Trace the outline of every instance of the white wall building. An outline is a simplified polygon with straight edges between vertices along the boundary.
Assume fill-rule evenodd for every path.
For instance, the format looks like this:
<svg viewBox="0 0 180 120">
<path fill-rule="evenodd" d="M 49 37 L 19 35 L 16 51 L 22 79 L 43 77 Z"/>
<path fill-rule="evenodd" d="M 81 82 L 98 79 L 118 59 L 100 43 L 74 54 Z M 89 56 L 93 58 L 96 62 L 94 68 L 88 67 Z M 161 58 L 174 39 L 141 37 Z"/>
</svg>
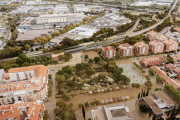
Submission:
<svg viewBox="0 0 180 120">
<path fill-rule="evenodd" d="M 92 6 L 86 6 L 83 4 L 76 4 L 72 7 L 74 8 L 74 12 L 78 13 L 79 12 L 88 12 L 95 11 L 100 12 L 104 10 L 104 7 L 102 6 L 94 6 L 96 5 Z"/>
<path fill-rule="evenodd" d="M 60 14 L 69 13 L 69 9 L 66 4 L 61 4 L 63 5 L 56 5 L 54 9 L 53 14 Z"/>
<path fill-rule="evenodd" d="M 75 14 L 70 13 L 68 14 L 54 14 L 46 15 L 42 15 L 37 18 L 37 24 L 41 24 L 52 23 L 56 24 L 54 23 L 70 23 L 82 21 L 82 19 L 86 16 L 82 13 L 73 13 Z"/>
<path fill-rule="evenodd" d="M 8 73 L 5 73 L 2 79 L 0 80 L 4 83 L 2 84 L 0 84 L 0 96 L 2 96 L 0 99 L 0 105 L 3 105 L 11 103 L 19 102 L 26 102 L 30 101 L 41 100 L 41 101 L 47 97 L 47 93 L 48 89 L 47 90 L 48 78 L 48 67 L 42 65 L 38 65 L 36 66 L 32 66 L 17 68 L 13 68 L 8 71 Z M 2 69 L 0 72 L 3 73 Z M 1 77 L 1 73 L 0 75 Z"/>
</svg>

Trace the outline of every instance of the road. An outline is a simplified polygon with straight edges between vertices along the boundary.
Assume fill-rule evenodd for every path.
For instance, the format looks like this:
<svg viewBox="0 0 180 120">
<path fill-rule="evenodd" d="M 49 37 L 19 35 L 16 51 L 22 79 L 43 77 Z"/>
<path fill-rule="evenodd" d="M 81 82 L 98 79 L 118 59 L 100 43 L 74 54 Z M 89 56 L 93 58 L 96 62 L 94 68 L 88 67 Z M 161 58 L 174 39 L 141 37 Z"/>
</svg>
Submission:
<svg viewBox="0 0 180 120">
<path fill-rule="evenodd" d="M 125 39 L 125 35 L 124 37 L 120 36 L 119 37 L 112 39 L 104 41 L 101 41 L 97 43 L 94 43 L 90 45 L 82 45 L 78 47 L 76 46 L 72 47 L 68 49 L 68 48 L 64 51 L 68 53 L 74 52 L 81 51 L 82 51 L 94 49 L 101 47 L 104 45 L 110 44 L 112 43 L 119 42 Z M 176 0 L 173 5 L 167 16 L 163 19 L 157 23 L 147 28 L 142 30 L 129 35 L 127 36 L 131 37 L 139 35 L 145 32 L 149 31 L 154 28 L 163 23 L 165 19 L 167 19 L 170 15 L 172 11 L 175 7 L 178 1 L 179 0 Z M 27 55 L 27 57 L 33 57 L 47 55 L 49 55 L 53 52 L 48 52 L 50 53 L 44 53 L 33 55 Z M 7 60 L 15 59 L 18 57 L 13 57 L 15 58 L 11 58 L 0 60 L 0 62 L 3 62 Z"/>
</svg>

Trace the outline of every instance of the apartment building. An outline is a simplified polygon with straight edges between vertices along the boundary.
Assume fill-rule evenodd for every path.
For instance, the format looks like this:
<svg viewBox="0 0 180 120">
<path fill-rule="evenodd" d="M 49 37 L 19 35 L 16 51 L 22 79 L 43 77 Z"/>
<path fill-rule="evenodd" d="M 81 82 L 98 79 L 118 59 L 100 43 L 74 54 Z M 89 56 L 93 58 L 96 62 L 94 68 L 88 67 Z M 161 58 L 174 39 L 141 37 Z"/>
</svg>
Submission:
<svg viewBox="0 0 180 120">
<path fill-rule="evenodd" d="M 0 106 L 0 119 L 3 120 L 42 120 L 43 118 L 43 114 L 45 113 L 43 113 L 45 109 L 44 105 L 40 101 L 37 101 L 33 102 L 27 102 L 23 103 L 25 102 L 11 104 Z"/>
<path fill-rule="evenodd" d="M 146 35 L 146 39 L 152 41 L 156 40 L 155 39 L 155 37 L 158 33 L 154 31 L 149 31 Z"/>
<path fill-rule="evenodd" d="M 127 43 L 119 45 L 118 50 L 118 52 L 122 58 L 123 57 L 133 56 L 133 50 L 132 46 Z"/>
<path fill-rule="evenodd" d="M 45 15 L 41 15 L 38 17 L 36 22 L 38 23 L 36 24 L 47 24 L 45 23 L 52 24 L 56 24 L 57 27 L 58 25 L 58 23 L 70 23 L 82 21 L 82 20 L 85 16 L 84 13 L 69 13 L 65 14 L 53 14 Z"/>
<path fill-rule="evenodd" d="M 137 55 L 147 55 L 148 53 L 149 47 L 146 43 L 142 42 L 137 42 L 139 43 L 134 44 L 134 54 Z"/>
<path fill-rule="evenodd" d="M 102 47 L 102 56 L 104 59 L 108 58 L 109 59 L 114 58 L 116 55 L 116 49 L 112 46 L 108 46 L 106 47 Z"/>
<path fill-rule="evenodd" d="M 168 72 L 173 74 L 173 76 L 175 76 L 180 77 L 180 69 L 174 65 L 170 63 L 171 64 L 167 64 L 165 68 L 166 72 L 168 71 Z"/>
<path fill-rule="evenodd" d="M 150 52 L 155 54 L 159 53 L 163 53 L 164 51 L 163 52 L 164 48 L 164 43 L 159 41 L 151 41 L 149 44 L 149 48 Z"/>
<path fill-rule="evenodd" d="M 167 61 L 168 63 L 168 59 L 165 57 L 154 57 L 152 58 L 146 58 L 141 60 L 140 63 L 144 63 L 145 65 L 145 67 L 149 67 L 155 65 L 162 65 L 166 63 Z"/>
<path fill-rule="evenodd" d="M 47 87 L 48 81 L 48 67 L 41 65 L 35 65 L 37 66 L 32 66 L 16 68 L 9 69 L 8 73 L 5 73 L 2 79 L 0 81 L 4 84 L 0 84 L 0 96 L 3 96 L 1 97 L 0 98 L 0 105 L 3 105 L 11 103 L 21 102 L 25 102 L 37 100 L 41 100 L 41 101 L 47 97 L 47 93 L 48 89 Z M 0 72 L 3 74 L 3 71 L 1 71 Z"/>
<path fill-rule="evenodd" d="M 64 55 L 64 52 L 60 52 L 62 53 L 55 54 L 51 54 L 52 61 L 53 60 L 59 60 L 58 56 L 60 55 Z"/>
<path fill-rule="evenodd" d="M 165 40 L 164 43 L 164 51 L 166 52 L 175 51 L 176 52 L 178 48 L 178 44 L 175 40 L 171 39 L 167 40 Z"/>
<path fill-rule="evenodd" d="M 180 62 L 180 54 L 174 54 L 169 56 L 172 58 L 175 62 Z"/>
<path fill-rule="evenodd" d="M 152 41 L 157 41 L 162 42 L 166 40 L 168 40 L 168 38 L 163 35 L 159 35 L 157 32 L 153 31 L 149 31 L 146 35 L 146 39 Z"/>
</svg>

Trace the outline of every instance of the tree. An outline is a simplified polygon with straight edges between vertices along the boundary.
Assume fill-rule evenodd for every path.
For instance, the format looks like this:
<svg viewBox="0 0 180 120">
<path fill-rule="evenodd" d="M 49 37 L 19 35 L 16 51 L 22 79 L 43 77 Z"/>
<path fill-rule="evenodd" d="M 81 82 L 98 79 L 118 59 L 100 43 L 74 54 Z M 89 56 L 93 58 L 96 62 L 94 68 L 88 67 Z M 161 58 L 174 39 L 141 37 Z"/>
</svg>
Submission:
<svg viewBox="0 0 180 120">
<path fill-rule="evenodd" d="M 86 72 L 87 75 L 90 76 L 94 74 L 95 74 L 95 70 L 93 69 L 88 69 Z"/>
<path fill-rule="evenodd" d="M 33 50 L 35 49 L 31 48 L 31 52 L 35 51 Z"/>
<path fill-rule="evenodd" d="M 46 38 L 49 42 L 51 39 L 50 35 L 46 35 Z"/>
<path fill-rule="evenodd" d="M 156 80 L 156 81 L 160 83 L 163 82 L 163 77 L 159 75 L 157 75 Z"/>
<path fill-rule="evenodd" d="M 88 62 L 89 63 L 93 63 L 93 61 L 91 57 Z"/>
<path fill-rule="evenodd" d="M 170 63 L 174 64 L 174 60 L 173 59 L 169 59 L 169 63 Z"/>
<path fill-rule="evenodd" d="M 152 84 L 150 80 L 148 81 L 146 81 L 145 84 L 148 88 L 149 89 L 151 89 Z"/>
<path fill-rule="evenodd" d="M 21 49 L 17 46 L 15 46 L 15 51 L 19 51 Z"/>
<path fill-rule="evenodd" d="M 60 112 L 61 111 L 57 108 L 55 108 L 54 111 L 55 115 L 59 114 Z"/>
<path fill-rule="evenodd" d="M 84 119 L 85 120 L 85 115 L 86 117 L 85 112 L 84 105 L 82 103 L 82 111 Z"/>
<path fill-rule="evenodd" d="M 87 62 L 87 59 L 89 59 L 88 55 L 85 55 L 84 58 Z"/>
<path fill-rule="evenodd" d="M 20 54 L 16 60 L 16 64 L 21 65 L 26 62 L 28 61 L 28 56 L 27 58 L 26 54 Z"/>
<path fill-rule="evenodd" d="M 143 67 L 144 69 L 145 65 L 144 63 L 143 63 L 141 63 L 141 67 Z"/>
<path fill-rule="evenodd" d="M 100 103 L 98 100 L 96 100 L 93 102 L 97 105 L 101 104 Z"/>
<path fill-rule="evenodd" d="M 138 99 L 140 99 L 140 92 L 138 95 Z"/>
<path fill-rule="evenodd" d="M 140 111 L 143 112 L 148 112 L 149 111 L 149 107 L 148 106 L 145 102 L 141 102 L 139 106 Z"/>
<path fill-rule="evenodd" d="M 62 99 L 69 100 L 71 99 L 71 96 L 67 95 L 69 94 L 65 92 L 62 97 L 64 98 Z"/>
<path fill-rule="evenodd" d="M 152 120 L 156 120 L 156 115 L 155 113 L 152 119 Z"/>
<path fill-rule="evenodd" d="M 83 69 L 83 64 L 81 63 L 79 63 L 75 65 L 75 68 L 79 71 Z"/>
<path fill-rule="evenodd" d="M 92 107 L 95 103 L 94 102 L 90 102 L 90 104 Z"/>
<path fill-rule="evenodd" d="M 102 72 L 97 76 L 104 81 L 106 77 L 107 75 L 108 77 L 108 73 L 106 72 Z"/>
<path fill-rule="evenodd" d="M 152 114 L 152 110 L 151 108 L 149 115 L 150 118 Z"/>
<path fill-rule="evenodd" d="M 77 105 L 79 106 L 77 107 L 82 108 L 82 104 L 81 103 Z"/>
<path fill-rule="evenodd" d="M 30 45 L 26 44 L 24 47 L 26 51 L 29 51 L 30 47 Z"/>
<path fill-rule="evenodd" d="M 156 73 L 156 70 L 152 68 L 150 68 L 149 71 L 150 74 L 153 75 Z"/>
<path fill-rule="evenodd" d="M 65 102 L 61 100 L 60 99 L 57 103 L 56 101 L 56 107 L 57 105 L 60 109 L 61 111 L 61 107 L 62 109 L 65 105 Z"/>
<path fill-rule="evenodd" d="M 89 107 L 89 103 L 87 101 L 85 104 L 85 107 Z"/>
<path fill-rule="evenodd" d="M 56 82 L 60 82 L 61 83 L 65 81 L 65 77 L 62 75 L 57 75 L 55 79 L 56 79 Z"/>
<path fill-rule="evenodd" d="M 102 60 L 98 63 L 102 66 L 103 69 L 107 64 L 107 62 Z"/>
<path fill-rule="evenodd" d="M 47 110 L 45 110 L 44 113 L 43 120 L 49 120 L 49 114 Z"/>
<path fill-rule="evenodd" d="M 118 53 L 115 57 L 115 59 L 120 59 L 120 55 Z"/>
<path fill-rule="evenodd" d="M 99 63 L 100 59 L 100 57 L 94 57 L 93 62 L 94 60 L 95 64 Z"/>
<path fill-rule="evenodd" d="M 146 96 L 148 96 L 149 92 L 149 88 L 146 93 Z"/>
</svg>

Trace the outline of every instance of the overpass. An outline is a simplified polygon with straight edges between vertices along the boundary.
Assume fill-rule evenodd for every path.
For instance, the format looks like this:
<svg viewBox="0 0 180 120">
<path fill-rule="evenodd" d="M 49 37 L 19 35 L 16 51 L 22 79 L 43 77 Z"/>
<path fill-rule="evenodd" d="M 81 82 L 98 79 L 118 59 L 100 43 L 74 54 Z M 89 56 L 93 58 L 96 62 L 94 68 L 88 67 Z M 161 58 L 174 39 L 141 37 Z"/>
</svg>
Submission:
<svg viewBox="0 0 180 120">
<path fill-rule="evenodd" d="M 88 45 L 80 45 L 67 48 L 66 48 L 63 50 L 67 53 L 71 53 L 73 52 L 80 51 L 89 50 L 101 47 L 104 45 L 110 44 L 112 43 L 119 42 L 125 39 L 125 37 L 120 36 L 120 37 L 104 41 L 101 41 L 97 43 L 95 43 Z M 130 37 L 136 36 L 148 31 L 154 28 L 163 23 L 165 19 L 167 19 L 170 15 L 172 11 L 172 9 L 173 11 L 175 7 L 178 1 L 179 0 L 176 0 L 174 3 L 167 16 L 163 19 L 157 23 L 147 28 L 140 31 L 136 32 L 131 35 L 127 35 Z M 46 56 L 52 54 L 52 52 L 47 52 L 49 53 L 42 53 L 34 55 L 27 55 L 27 57 L 33 57 L 42 56 Z M 9 58 L 1 60 L 0 61 L 1 63 L 7 60 L 15 59 L 18 57 L 13 57 L 15 58 Z"/>
</svg>

